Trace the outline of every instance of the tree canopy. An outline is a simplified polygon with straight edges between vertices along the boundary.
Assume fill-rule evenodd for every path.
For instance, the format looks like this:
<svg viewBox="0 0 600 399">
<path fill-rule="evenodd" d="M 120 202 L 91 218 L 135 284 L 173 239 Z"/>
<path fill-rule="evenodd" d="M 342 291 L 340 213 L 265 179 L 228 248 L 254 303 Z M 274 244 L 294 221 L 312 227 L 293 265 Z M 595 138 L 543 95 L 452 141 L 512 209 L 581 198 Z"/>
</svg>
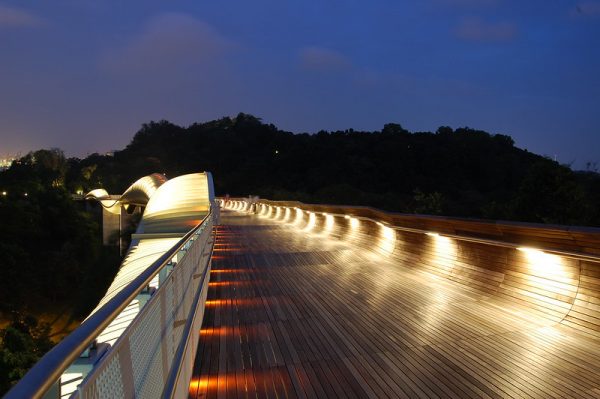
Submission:
<svg viewBox="0 0 600 399">
<path fill-rule="evenodd" d="M 241 113 L 234 118 L 226 117 L 217 120 L 181 127 L 167 121 L 145 123 L 127 147 L 111 156 L 94 155 L 71 165 L 67 184 L 71 190 L 104 187 L 110 192 L 119 193 L 131 182 L 143 175 L 159 172 L 172 176 L 205 170 L 213 172 L 217 194 L 244 195 L 252 194 L 272 199 L 300 200 L 309 202 L 372 206 L 392 211 L 549 223 L 600 225 L 600 216 L 596 205 L 599 201 L 600 176 L 593 172 L 576 172 L 547 158 L 516 147 L 511 136 L 490 133 L 466 127 L 455 129 L 443 125 L 434 132 L 409 132 L 397 123 L 386 123 L 380 131 L 321 131 L 315 134 L 293 134 L 279 129 L 251 115 Z M 536 198 L 536 193 L 543 193 L 543 198 Z"/>
</svg>

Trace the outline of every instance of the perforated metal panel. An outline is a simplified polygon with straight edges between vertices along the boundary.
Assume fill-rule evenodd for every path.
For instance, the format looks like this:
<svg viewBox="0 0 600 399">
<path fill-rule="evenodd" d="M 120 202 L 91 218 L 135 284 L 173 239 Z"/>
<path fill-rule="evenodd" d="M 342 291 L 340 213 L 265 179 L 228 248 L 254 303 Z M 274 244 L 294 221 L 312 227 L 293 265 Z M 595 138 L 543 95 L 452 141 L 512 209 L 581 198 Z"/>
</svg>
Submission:
<svg viewBox="0 0 600 399">
<path fill-rule="evenodd" d="M 96 391 L 94 397 L 99 399 L 120 398 L 125 397 L 121 380 L 121 370 L 118 357 L 113 357 L 110 361 L 106 362 L 107 365 L 104 371 L 95 382 Z"/>
<path fill-rule="evenodd" d="M 163 327 L 160 318 L 160 301 L 164 299 L 160 293 L 152 302 L 147 305 L 147 310 L 137 323 L 133 325 L 129 334 L 129 342 L 134 382 L 134 390 L 136 397 L 142 398 L 159 396 L 162 390 L 163 371 L 162 368 L 161 339 Z"/>
<path fill-rule="evenodd" d="M 209 268 L 210 256 L 202 256 L 213 248 L 211 239 L 213 222 L 210 217 L 197 232 L 194 238 L 169 275 L 104 358 L 88 376 L 80 388 L 79 392 L 83 398 L 125 398 L 133 395 L 139 398 L 156 398 L 161 396 L 170 371 L 174 367 L 179 371 L 176 389 L 187 387 L 192 371 L 189 364 L 195 353 L 195 343 L 187 343 L 182 359 L 174 359 L 182 340 L 189 340 L 189 336 L 183 336 L 185 324 L 188 318 L 193 317 L 194 327 L 190 331 L 196 331 L 202 319 L 201 310 L 199 319 L 196 313 L 194 298 L 198 290 L 203 290 L 200 295 L 203 304 L 206 297 L 207 279 L 199 278 Z"/>
</svg>

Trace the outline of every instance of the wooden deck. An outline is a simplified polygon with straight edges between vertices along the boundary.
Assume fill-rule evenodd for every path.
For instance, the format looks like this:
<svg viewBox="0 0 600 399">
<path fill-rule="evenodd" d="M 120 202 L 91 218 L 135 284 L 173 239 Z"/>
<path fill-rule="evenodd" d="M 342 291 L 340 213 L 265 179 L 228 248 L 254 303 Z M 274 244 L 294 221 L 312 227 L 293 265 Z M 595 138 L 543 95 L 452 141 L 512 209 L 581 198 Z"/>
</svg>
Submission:
<svg viewBox="0 0 600 399">
<path fill-rule="evenodd" d="M 224 210 L 217 236 L 207 303 L 190 392 L 192 398 L 347 397 L 453 398 L 600 397 L 600 340 L 533 312 L 530 306 L 460 284 L 413 265 L 405 265 L 342 241 L 300 231 L 284 224 Z"/>
</svg>

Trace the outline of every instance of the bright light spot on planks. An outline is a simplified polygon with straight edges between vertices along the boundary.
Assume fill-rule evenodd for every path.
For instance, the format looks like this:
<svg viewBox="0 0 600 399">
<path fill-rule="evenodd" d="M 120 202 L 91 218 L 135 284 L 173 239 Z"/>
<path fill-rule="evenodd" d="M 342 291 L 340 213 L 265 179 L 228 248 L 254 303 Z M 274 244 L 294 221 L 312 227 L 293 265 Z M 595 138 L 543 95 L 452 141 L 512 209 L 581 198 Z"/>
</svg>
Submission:
<svg viewBox="0 0 600 399">
<path fill-rule="evenodd" d="M 222 326 L 223 327 L 205 328 L 200 330 L 200 336 L 202 337 L 221 336 L 225 336 L 233 333 L 233 329 L 229 328 Z"/>
<path fill-rule="evenodd" d="M 379 247 L 384 253 L 390 254 L 394 251 L 396 243 L 396 234 L 395 230 L 391 228 L 386 226 L 379 222 L 377 222 L 381 230 L 379 240 Z"/>
<path fill-rule="evenodd" d="M 536 249 L 528 247 L 518 247 L 517 250 L 518 250 L 525 253 L 529 255 L 538 256 L 544 253 L 543 251 Z"/>
<path fill-rule="evenodd" d="M 349 220 L 350 220 L 350 224 L 351 228 L 355 229 L 359 227 L 360 223 L 360 221 L 356 218 L 350 217 Z"/>
<path fill-rule="evenodd" d="M 333 228 L 335 222 L 334 221 L 334 216 L 333 216 L 329 214 L 325 213 L 323 214 L 325 217 L 325 230 L 326 232 L 330 232 Z"/>
<path fill-rule="evenodd" d="M 287 208 L 286 206 L 285 210 L 284 217 L 283 221 L 286 222 L 290 219 L 291 213 L 290 208 Z"/>
<path fill-rule="evenodd" d="M 227 248 L 216 248 L 212 251 L 217 252 L 235 252 L 240 250 L 240 248 L 238 247 L 231 247 Z"/>
<path fill-rule="evenodd" d="M 207 390 L 215 390 L 217 387 L 217 381 L 218 381 L 216 377 L 202 377 L 198 378 L 193 378 L 190 382 L 190 391 L 195 392 L 203 392 Z"/>
<path fill-rule="evenodd" d="M 316 222 L 316 217 L 314 213 L 309 211 L 308 222 L 307 226 L 302 230 L 307 231 L 308 231 L 312 230 L 315 226 Z"/>
<path fill-rule="evenodd" d="M 210 287 L 221 287 L 237 285 L 237 282 L 233 281 L 220 281 L 216 282 L 209 282 L 208 285 Z"/>
<path fill-rule="evenodd" d="M 220 299 L 214 299 L 210 300 L 207 300 L 205 304 L 206 304 L 207 307 L 214 307 L 221 306 L 226 304 L 226 300 Z"/>
<path fill-rule="evenodd" d="M 448 237 L 443 237 L 436 233 L 428 233 L 426 234 L 433 238 L 434 250 L 432 254 L 432 263 L 439 269 L 447 272 L 448 274 L 453 269 L 456 258 L 456 246 L 452 239 Z"/>
<path fill-rule="evenodd" d="M 538 276 L 542 277 L 565 278 L 567 274 L 561 258 L 560 256 L 546 253 L 538 249 L 526 247 L 518 247 L 517 250 L 523 253 L 532 271 Z"/>
<path fill-rule="evenodd" d="M 303 219 L 303 212 L 301 209 L 297 208 L 295 208 L 296 210 L 296 214 L 295 219 L 293 223 L 295 225 L 300 224 Z"/>
<path fill-rule="evenodd" d="M 279 219 L 279 218 L 281 215 L 281 209 L 280 207 L 276 207 L 276 211 L 275 218 L 278 219 Z"/>
</svg>

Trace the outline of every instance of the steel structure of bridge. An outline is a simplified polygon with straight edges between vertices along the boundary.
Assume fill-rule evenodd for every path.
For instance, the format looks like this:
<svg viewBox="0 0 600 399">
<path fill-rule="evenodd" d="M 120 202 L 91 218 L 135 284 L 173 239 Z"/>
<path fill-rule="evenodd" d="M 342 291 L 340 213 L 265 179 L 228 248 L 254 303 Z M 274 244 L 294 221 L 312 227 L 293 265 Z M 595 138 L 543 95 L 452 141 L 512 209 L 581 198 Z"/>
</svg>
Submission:
<svg viewBox="0 0 600 399">
<path fill-rule="evenodd" d="M 52 397 L 115 398 L 266 398 L 273 397 L 508 398 L 600 398 L 600 229 L 385 213 L 371 208 L 266 201 L 253 198 L 214 198 L 210 173 L 185 175 L 168 181 L 158 174 L 141 179 L 120 197 L 99 190 L 89 194 L 110 212 L 119 213 L 121 207 L 142 206 L 144 215 L 120 270 L 104 298 L 82 325 L 53 349 L 8 393 L 7 398 Z"/>
</svg>

